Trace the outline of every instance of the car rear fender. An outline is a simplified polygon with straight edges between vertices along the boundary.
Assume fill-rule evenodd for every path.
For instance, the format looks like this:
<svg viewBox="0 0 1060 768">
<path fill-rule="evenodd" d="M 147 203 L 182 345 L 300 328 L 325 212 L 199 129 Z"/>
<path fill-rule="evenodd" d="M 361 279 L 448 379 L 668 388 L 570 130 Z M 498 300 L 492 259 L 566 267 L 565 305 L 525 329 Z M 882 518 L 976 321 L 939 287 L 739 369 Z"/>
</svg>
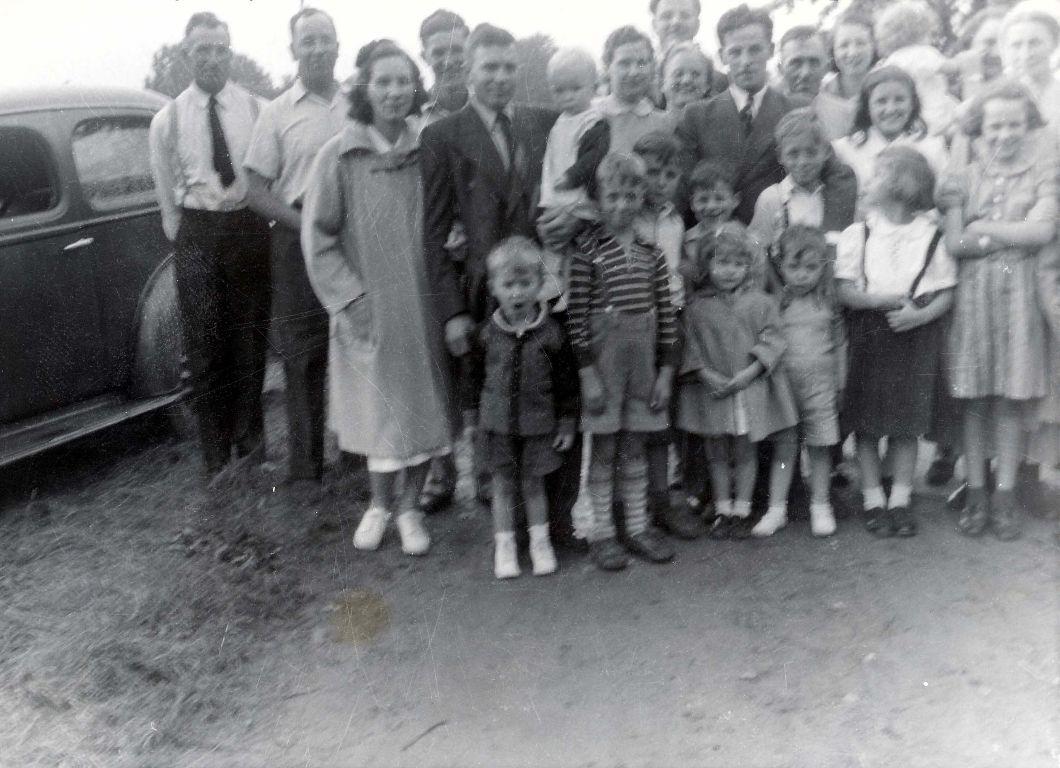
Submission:
<svg viewBox="0 0 1060 768">
<path fill-rule="evenodd" d="M 183 352 L 183 343 L 178 304 L 173 257 L 171 253 L 160 262 L 148 280 L 140 298 L 137 315 L 138 319 L 129 396 L 137 399 L 157 396 L 173 392 L 185 386 L 187 378 Z"/>
</svg>

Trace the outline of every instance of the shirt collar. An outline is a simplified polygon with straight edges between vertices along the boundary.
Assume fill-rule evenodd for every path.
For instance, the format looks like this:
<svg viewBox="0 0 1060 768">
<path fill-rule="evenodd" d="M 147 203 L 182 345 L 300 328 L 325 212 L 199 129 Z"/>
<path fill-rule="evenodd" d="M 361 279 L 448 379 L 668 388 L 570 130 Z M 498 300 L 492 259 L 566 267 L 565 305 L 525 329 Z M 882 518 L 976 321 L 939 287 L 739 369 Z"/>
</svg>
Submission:
<svg viewBox="0 0 1060 768">
<path fill-rule="evenodd" d="M 196 104 L 206 110 L 211 95 L 202 89 L 193 81 L 189 87 L 189 89 Z M 223 108 L 227 107 L 232 91 L 232 86 L 229 80 L 216 95 L 216 99 L 219 105 Z"/>
<path fill-rule="evenodd" d="M 729 91 L 736 104 L 737 111 L 741 111 L 751 96 L 748 92 L 734 84 L 730 84 Z M 762 103 L 767 87 L 766 85 L 755 93 L 752 99 L 751 106 L 752 115 L 757 115 Z"/>
<path fill-rule="evenodd" d="M 499 112 L 483 104 L 473 92 L 469 97 L 468 103 L 472 106 L 479 115 L 488 129 L 492 130 L 495 125 Z M 514 117 L 514 108 L 510 101 L 503 110 L 503 111 L 511 121 Z"/>
<path fill-rule="evenodd" d="M 305 86 L 301 77 L 297 77 L 290 87 L 291 97 L 295 103 L 299 102 L 308 97 L 319 101 L 322 103 L 334 104 L 337 100 L 344 97 L 342 90 L 336 80 L 334 83 L 335 87 L 335 91 L 334 95 L 330 101 L 325 100 L 321 95 L 310 92 Z"/>
<path fill-rule="evenodd" d="M 511 325 L 504 316 L 500 308 L 497 308 L 492 315 L 492 320 L 495 325 L 507 333 L 520 337 L 526 333 L 539 327 L 543 324 L 549 315 L 548 305 L 542 301 L 538 306 L 536 315 L 530 323 L 524 326 L 517 328 Z"/>
<path fill-rule="evenodd" d="M 795 194 L 799 194 L 813 196 L 820 196 L 824 184 L 820 182 L 812 189 L 808 189 L 804 187 L 796 185 L 794 181 L 790 175 L 787 175 L 781 180 L 779 189 L 784 199 L 789 199 Z"/>
<path fill-rule="evenodd" d="M 602 98 L 598 103 L 600 109 L 605 116 L 612 117 L 620 116 L 626 114 L 632 114 L 638 117 L 646 117 L 652 114 L 655 110 L 655 106 L 648 97 L 644 97 L 637 103 L 632 105 L 617 98 L 614 93 Z"/>
</svg>

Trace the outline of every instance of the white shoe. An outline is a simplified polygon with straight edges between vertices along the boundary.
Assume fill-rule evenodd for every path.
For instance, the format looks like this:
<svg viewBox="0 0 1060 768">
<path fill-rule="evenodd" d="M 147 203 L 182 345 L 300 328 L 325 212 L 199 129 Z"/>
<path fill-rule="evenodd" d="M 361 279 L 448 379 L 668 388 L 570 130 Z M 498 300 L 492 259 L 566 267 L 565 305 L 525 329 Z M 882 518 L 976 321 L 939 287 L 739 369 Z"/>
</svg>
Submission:
<svg viewBox="0 0 1060 768">
<path fill-rule="evenodd" d="M 418 556 L 426 554 L 430 546 L 430 540 L 427 532 L 423 525 L 423 514 L 418 511 L 408 511 L 400 514 L 397 518 L 397 524 L 403 552 L 409 555 Z"/>
<path fill-rule="evenodd" d="M 786 511 L 775 509 L 767 512 L 752 529 L 752 535 L 756 537 L 768 537 L 773 535 L 777 531 L 785 526 L 787 522 Z"/>
<path fill-rule="evenodd" d="M 379 507 L 369 507 L 364 513 L 353 536 L 353 545 L 360 550 L 376 550 L 380 545 L 390 518 L 390 513 Z"/>
<path fill-rule="evenodd" d="M 821 537 L 831 536 L 836 530 L 836 521 L 830 504 L 823 504 L 819 507 L 811 504 L 810 515 L 811 532 L 814 536 Z"/>
<path fill-rule="evenodd" d="M 536 537 L 532 530 L 529 551 L 533 575 L 541 576 L 555 573 L 558 567 L 554 551 L 547 535 L 547 526 L 544 537 Z"/>
<path fill-rule="evenodd" d="M 496 578 L 503 579 L 518 577 L 521 572 L 518 562 L 516 545 L 513 533 L 495 534 L 494 573 Z"/>
</svg>

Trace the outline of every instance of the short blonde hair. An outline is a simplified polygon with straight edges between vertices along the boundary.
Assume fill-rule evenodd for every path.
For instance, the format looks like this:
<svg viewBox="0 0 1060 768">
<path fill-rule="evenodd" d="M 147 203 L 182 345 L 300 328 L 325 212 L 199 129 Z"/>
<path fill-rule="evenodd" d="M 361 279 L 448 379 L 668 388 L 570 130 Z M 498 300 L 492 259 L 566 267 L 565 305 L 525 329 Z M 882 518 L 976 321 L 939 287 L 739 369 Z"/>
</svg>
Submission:
<svg viewBox="0 0 1060 768">
<path fill-rule="evenodd" d="M 631 186 L 641 188 L 646 187 L 646 169 L 644 161 L 638 155 L 612 152 L 605 156 L 598 166 L 596 173 L 597 189 L 601 190 L 605 187 L 620 187 Z"/>
<path fill-rule="evenodd" d="M 520 236 L 513 236 L 502 241 L 491 250 L 486 259 L 487 273 L 490 281 L 494 280 L 500 274 L 508 270 L 514 271 L 518 273 L 531 273 L 536 275 L 540 282 L 544 280 L 544 264 L 542 250 L 535 242 L 526 237 Z"/>
<path fill-rule="evenodd" d="M 591 54 L 584 49 L 570 47 L 568 48 L 561 48 L 554 53 L 548 61 L 547 70 L 547 77 L 551 80 L 559 70 L 580 70 L 587 78 L 590 84 L 595 87 L 598 77 L 596 63 Z"/>
<path fill-rule="evenodd" d="M 884 8 L 878 15 L 875 22 L 875 35 L 881 56 L 885 57 L 904 47 L 932 41 L 939 31 L 939 18 L 930 6 L 919 0 L 901 0 Z"/>
</svg>

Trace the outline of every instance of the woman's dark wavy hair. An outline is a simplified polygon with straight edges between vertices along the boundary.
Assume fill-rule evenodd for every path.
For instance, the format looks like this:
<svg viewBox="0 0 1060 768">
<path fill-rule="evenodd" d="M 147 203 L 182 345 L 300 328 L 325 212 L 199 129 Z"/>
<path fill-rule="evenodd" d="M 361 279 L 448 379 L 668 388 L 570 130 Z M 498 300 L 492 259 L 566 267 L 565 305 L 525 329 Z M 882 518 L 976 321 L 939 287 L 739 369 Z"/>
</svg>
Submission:
<svg viewBox="0 0 1060 768">
<path fill-rule="evenodd" d="M 404 58 L 409 64 L 414 84 L 414 92 L 412 105 L 409 114 L 417 115 L 427 100 L 427 96 L 418 66 L 412 58 L 391 39 L 379 39 L 371 42 L 362 47 L 357 54 L 353 82 L 349 95 L 350 109 L 348 113 L 350 118 L 362 124 L 369 125 L 373 123 L 373 110 L 367 96 L 367 89 L 374 65 L 379 61 L 396 56 Z"/>
<path fill-rule="evenodd" d="M 910 91 L 912 106 L 910 116 L 903 131 L 919 139 L 927 135 L 927 127 L 921 115 L 921 104 L 914 80 L 906 71 L 898 67 L 889 65 L 870 71 L 863 81 L 859 96 L 851 135 L 857 145 L 864 144 L 868 136 L 868 130 L 872 125 L 870 116 L 869 103 L 873 91 L 880 85 L 887 82 L 897 82 L 902 84 Z"/>
</svg>

